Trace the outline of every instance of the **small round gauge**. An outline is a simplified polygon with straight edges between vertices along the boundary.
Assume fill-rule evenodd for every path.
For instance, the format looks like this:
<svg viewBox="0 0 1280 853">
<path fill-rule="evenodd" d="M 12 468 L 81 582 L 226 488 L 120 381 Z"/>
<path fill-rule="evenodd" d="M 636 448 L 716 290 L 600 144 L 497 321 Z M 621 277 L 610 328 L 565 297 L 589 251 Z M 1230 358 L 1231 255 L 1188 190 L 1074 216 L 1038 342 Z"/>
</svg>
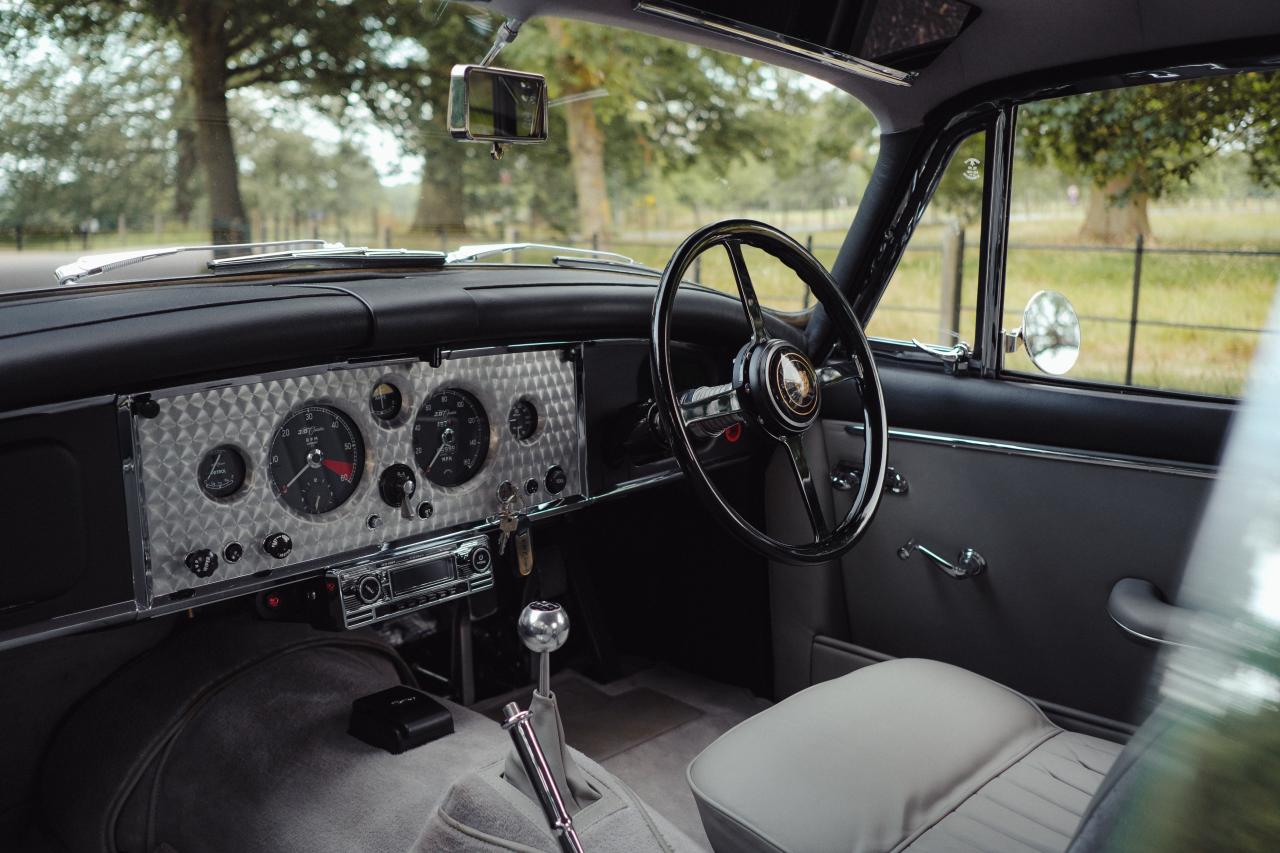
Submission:
<svg viewBox="0 0 1280 853">
<path fill-rule="evenodd" d="M 419 409 L 413 428 L 413 450 L 416 464 L 430 482 L 439 486 L 456 486 L 468 481 L 480 471 L 486 458 L 490 437 L 490 425 L 483 407 L 471 393 L 455 388 L 448 388 L 435 392 Z"/>
<path fill-rule="evenodd" d="M 396 418 L 401 411 L 403 403 L 403 397 L 399 388 L 390 382 L 382 381 L 373 388 L 370 394 L 369 401 L 370 410 L 375 417 L 383 421 L 390 421 Z"/>
<path fill-rule="evenodd" d="M 200 488 L 206 496 L 216 500 L 229 498 L 238 492 L 245 482 L 247 466 L 243 456 L 236 448 L 230 445 L 220 445 L 206 452 L 199 463 L 197 474 Z"/>
<path fill-rule="evenodd" d="M 308 515 L 321 515 L 336 508 L 351 497 L 359 483 L 364 468 L 364 445 L 356 425 L 346 414 L 330 406 L 311 405 L 293 410 L 280 425 L 271 439 L 268 454 L 268 470 L 270 483 L 275 494 L 292 509 Z"/>
<path fill-rule="evenodd" d="M 534 404 L 527 399 L 522 398 L 513 405 L 508 414 L 508 426 L 511 433 L 517 440 L 526 441 L 535 434 L 538 424 L 538 411 Z"/>
</svg>

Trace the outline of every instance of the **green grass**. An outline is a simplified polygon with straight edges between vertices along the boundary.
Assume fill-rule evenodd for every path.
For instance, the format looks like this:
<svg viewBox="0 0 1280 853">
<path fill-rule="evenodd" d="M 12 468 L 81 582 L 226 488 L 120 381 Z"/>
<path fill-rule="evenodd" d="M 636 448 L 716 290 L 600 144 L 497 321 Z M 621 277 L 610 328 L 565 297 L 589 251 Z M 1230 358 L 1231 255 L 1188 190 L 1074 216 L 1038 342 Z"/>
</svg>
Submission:
<svg viewBox="0 0 1280 853">
<path fill-rule="evenodd" d="M 1280 275 L 1280 257 L 1167 255 L 1157 252 L 1144 252 L 1132 380 L 1135 385 L 1219 395 L 1239 395 L 1260 336 L 1259 332 L 1176 328 L 1142 324 L 1148 322 L 1258 329 L 1264 328 Z M 1007 269 L 1005 328 L 1020 326 L 1021 308 L 1034 292 L 1046 289 L 1065 293 L 1081 316 L 1082 352 L 1071 378 L 1124 382 L 1133 294 L 1134 256 L 1132 252 L 1044 250 L 1018 247 L 1030 243 L 1079 246 L 1077 215 L 1012 223 Z M 1146 247 L 1156 249 L 1190 247 L 1252 251 L 1280 249 L 1280 211 L 1230 211 L 1154 210 L 1150 216 L 1155 237 Z M 868 331 L 880 337 L 945 341 L 939 330 L 940 249 L 907 252 Z M 964 277 L 963 337 L 972 343 L 976 319 L 977 231 L 968 232 Z M 941 227 L 921 227 L 913 239 L 913 246 L 940 246 Z M 1036 371 L 1021 350 L 1005 361 L 1011 370 Z"/>
</svg>

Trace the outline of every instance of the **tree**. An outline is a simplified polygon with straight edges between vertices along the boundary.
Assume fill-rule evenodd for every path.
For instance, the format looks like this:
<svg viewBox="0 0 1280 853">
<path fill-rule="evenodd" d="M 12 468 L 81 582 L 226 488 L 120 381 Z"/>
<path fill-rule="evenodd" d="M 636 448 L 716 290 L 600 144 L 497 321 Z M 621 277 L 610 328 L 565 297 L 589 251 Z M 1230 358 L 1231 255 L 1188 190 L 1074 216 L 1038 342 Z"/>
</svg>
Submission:
<svg viewBox="0 0 1280 853">
<path fill-rule="evenodd" d="M 547 73 L 553 112 L 563 113 L 577 208 L 576 228 L 581 239 L 594 234 L 607 241 L 614 230 L 612 203 L 627 191 L 647 195 L 645 184 L 658 176 L 670 178 L 691 167 L 712 175 L 749 152 L 742 140 L 782 138 L 766 130 L 786 117 L 768 107 L 765 89 L 788 84 L 785 78 L 770 75 L 760 63 L 671 40 L 596 25 L 556 19 L 536 19 L 526 24 L 518 41 L 509 50 L 517 62 Z"/>
<path fill-rule="evenodd" d="M 416 0 L 354 0 L 350 2 L 274 2 L 270 0 L 28 0 L 6 15 L 5 32 L 26 31 L 89 42 L 144 26 L 176 39 L 184 51 L 179 73 L 189 75 L 195 148 L 204 175 L 214 242 L 237 242 L 247 239 L 247 219 L 241 193 L 228 96 L 231 91 L 259 84 L 292 83 L 300 94 L 338 94 L 343 97 L 367 98 L 372 80 L 378 85 L 405 84 L 421 75 L 416 52 L 395 50 L 400 43 L 430 29 L 429 12 Z"/>
<path fill-rule="evenodd" d="M 1033 164 L 1049 164 L 1090 183 L 1092 192 L 1080 233 L 1082 238 L 1108 242 L 1129 241 L 1137 235 L 1151 236 L 1147 203 L 1187 183 L 1204 164 L 1216 155 L 1240 152 L 1249 157 L 1251 172 L 1259 183 L 1276 184 L 1280 176 L 1280 75 L 1249 73 L 1231 76 L 1155 84 L 1065 97 L 1027 105 L 1019 111 L 1020 147 Z"/>
<path fill-rule="evenodd" d="M 0 83 L 7 95 L 0 103 L 0 219 L 34 229 L 64 231 L 92 219 L 111 225 L 119 218 L 136 221 L 148 219 L 163 205 L 173 158 L 166 141 L 172 125 L 169 113 L 175 90 L 162 72 L 174 61 L 171 53 L 160 47 L 121 36 L 105 41 L 91 56 L 47 47 L 0 71 Z"/>
</svg>

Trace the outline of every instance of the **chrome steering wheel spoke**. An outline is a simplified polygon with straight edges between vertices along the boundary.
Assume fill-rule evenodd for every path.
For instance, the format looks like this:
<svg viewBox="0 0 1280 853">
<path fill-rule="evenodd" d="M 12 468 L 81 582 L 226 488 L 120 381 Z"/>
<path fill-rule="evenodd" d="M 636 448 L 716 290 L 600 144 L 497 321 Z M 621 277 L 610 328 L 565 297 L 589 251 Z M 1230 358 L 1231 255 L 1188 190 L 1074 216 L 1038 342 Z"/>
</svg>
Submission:
<svg viewBox="0 0 1280 853">
<path fill-rule="evenodd" d="M 752 332 L 752 341 L 757 344 L 763 343 L 769 339 L 762 310 L 741 249 L 741 242 L 734 240 L 727 240 L 724 244 L 728 255 L 744 312 Z"/>
<path fill-rule="evenodd" d="M 861 363 L 854 359 L 840 359 L 829 361 L 816 371 L 820 385 L 825 388 L 850 380 L 862 381 L 864 377 Z"/>
<path fill-rule="evenodd" d="M 802 434 L 789 434 L 782 439 L 782 443 L 788 451 L 792 469 L 803 500 L 814 536 L 814 542 L 820 541 L 830 533 L 830 528 L 827 523 L 816 487 L 811 475 L 804 449 Z"/>
</svg>

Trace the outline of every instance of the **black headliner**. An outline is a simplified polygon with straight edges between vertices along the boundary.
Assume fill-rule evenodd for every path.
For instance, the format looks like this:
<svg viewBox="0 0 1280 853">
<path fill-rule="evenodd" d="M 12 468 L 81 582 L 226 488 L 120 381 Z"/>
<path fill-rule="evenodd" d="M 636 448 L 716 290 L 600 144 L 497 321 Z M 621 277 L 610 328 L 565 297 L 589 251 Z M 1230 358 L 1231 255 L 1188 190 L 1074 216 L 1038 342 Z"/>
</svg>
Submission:
<svg viewBox="0 0 1280 853">
<path fill-rule="evenodd" d="M 1280 4 L 1272 0 L 1226 0 L 1210 3 L 1187 0 L 972 0 L 982 15 L 907 88 L 889 85 L 763 47 L 749 44 L 632 10 L 632 0 L 495 0 L 484 7 L 523 18 L 544 15 L 584 19 L 675 38 L 789 67 L 831 82 L 853 94 L 874 112 L 884 133 L 918 126 L 938 107 L 965 92 L 1034 72 L 1184 47 L 1259 38 L 1280 33 Z"/>
</svg>

